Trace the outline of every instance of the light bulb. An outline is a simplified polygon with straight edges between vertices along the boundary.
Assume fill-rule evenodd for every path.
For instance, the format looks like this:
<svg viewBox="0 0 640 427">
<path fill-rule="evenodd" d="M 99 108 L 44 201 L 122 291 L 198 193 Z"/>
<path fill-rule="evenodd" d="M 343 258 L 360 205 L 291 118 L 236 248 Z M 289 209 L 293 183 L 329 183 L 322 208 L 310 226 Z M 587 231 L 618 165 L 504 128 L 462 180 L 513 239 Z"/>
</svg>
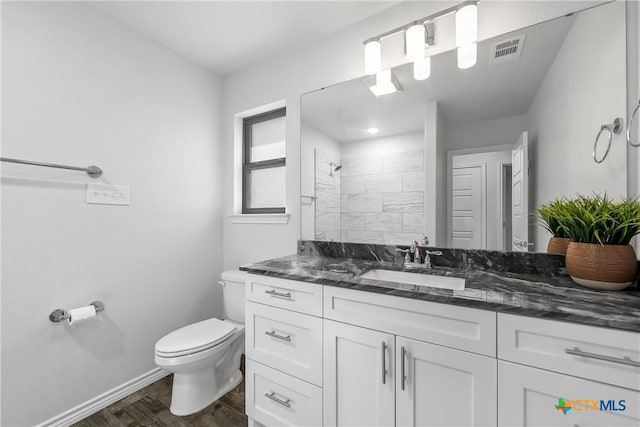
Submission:
<svg viewBox="0 0 640 427">
<path fill-rule="evenodd" d="M 364 47 L 364 52 L 365 70 L 366 74 L 371 75 L 375 74 L 380 71 L 381 67 L 381 42 L 374 40 L 366 43 Z"/>
<path fill-rule="evenodd" d="M 377 97 L 395 92 L 397 90 L 391 79 L 391 69 L 380 70 L 376 75 L 376 85 L 370 88 L 375 95 Z"/>
<path fill-rule="evenodd" d="M 415 80 L 423 80 L 427 79 L 430 75 L 431 71 L 431 61 L 430 57 L 426 57 L 415 61 L 414 63 L 413 74 Z"/>
<path fill-rule="evenodd" d="M 375 134 L 379 132 L 379 128 L 373 127 L 370 128 L 368 128 L 367 131 L 369 134 Z"/>
<path fill-rule="evenodd" d="M 478 34 L 477 5 L 475 4 L 469 4 L 457 10 L 455 15 L 456 27 L 455 26 L 456 34 L 456 43 L 457 47 L 462 47 L 467 46 L 471 43 L 477 42 Z"/>
<path fill-rule="evenodd" d="M 376 86 L 382 87 L 385 86 L 391 85 L 391 69 L 384 69 L 386 70 L 381 70 L 376 73 Z"/>
<path fill-rule="evenodd" d="M 421 24 L 415 24 L 408 28 L 405 33 L 406 51 L 406 58 L 408 62 L 413 62 L 424 57 L 425 35 L 425 27 Z"/>
<path fill-rule="evenodd" d="M 471 67 L 476 64 L 477 58 L 477 43 L 472 43 L 465 46 L 458 47 L 457 52 L 458 68 L 462 69 L 466 69 Z"/>
</svg>

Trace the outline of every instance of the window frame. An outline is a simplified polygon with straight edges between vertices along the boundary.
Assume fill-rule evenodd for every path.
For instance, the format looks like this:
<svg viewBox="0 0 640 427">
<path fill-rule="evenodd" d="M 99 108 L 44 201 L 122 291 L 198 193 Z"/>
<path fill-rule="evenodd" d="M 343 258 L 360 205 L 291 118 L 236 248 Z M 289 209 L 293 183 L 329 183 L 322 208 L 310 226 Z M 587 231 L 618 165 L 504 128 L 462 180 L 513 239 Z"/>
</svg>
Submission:
<svg viewBox="0 0 640 427">
<path fill-rule="evenodd" d="M 286 107 L 282 107 L 274 110 L 248 117 L 243 118 L 243 122 L 242 127 L 243 131 L 242 136 L 242 145 L 243 149 L 242 164 L 242 214 L 275 214 L 286 213 L 286 206 L 278 207 L 248 208 L 249 184 L 249 174 L 255 170 L 279 167 L 286 167 L 286 153 L 285 157 L 254 162 L 250 162 L 252 138 L 252 125 L 282 117 L 286 117 Z"/>
</svg>

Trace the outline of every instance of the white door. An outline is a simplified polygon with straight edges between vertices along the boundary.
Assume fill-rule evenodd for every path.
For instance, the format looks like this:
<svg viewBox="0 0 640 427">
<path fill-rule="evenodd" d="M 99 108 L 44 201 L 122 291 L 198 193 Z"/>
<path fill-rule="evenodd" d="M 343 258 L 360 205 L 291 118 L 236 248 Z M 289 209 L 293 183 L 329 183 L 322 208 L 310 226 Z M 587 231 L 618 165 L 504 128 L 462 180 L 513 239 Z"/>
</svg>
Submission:
<svg viewBox="0 0 640 427">
<path fill-rule="evenodd" d="M 512 251 L 528 251 L 530 245 L 528 241 L 528 229 L 529 225 L 528 214 L 528 176 L 529 172 L 528 151 L 528 134 L 525 130 L 514 145 L 512 152 Z"/>
<path fill-rule="evenodd" d="M 486 176 L 486 168 L 484 164 L 477 165 L 453 166 L 452 171 L 452 190 L 449 246 L 456 248 L 469 249 L 486 249 L 486 222 L 485 218 L 486 206 L 485 188 Z"/>
<path fill-rule="evenodd" d="M 497 422 L 496 406 L 497 402 L 497 361 L 493 358 L 396 336 L 396 426 L 495 426 Z"/>
<path fill-rule="evenodd" d="M 394 335 L 323 319 L 324 336 L 323 383 L 324 426 L 393 426 L 395 422 L 394 369 Z"/>
<path fill-rule="evenodd" d="M 593 426 L 640 426 L 640 394 L 636 391 L 570 376 L 503 361 L 498 361 L 498 426 L 544 426 L 553 427 L 578 426 L 582 427 Z M 604 408 L 609 410 L 600 410 L 600 400 L 604 401 Z M 575 408 L 563 409 L 568 406 L 572 406 L 577 401 Z M 586 403 L 585 400 L 598 403 Z"/>
</svg>

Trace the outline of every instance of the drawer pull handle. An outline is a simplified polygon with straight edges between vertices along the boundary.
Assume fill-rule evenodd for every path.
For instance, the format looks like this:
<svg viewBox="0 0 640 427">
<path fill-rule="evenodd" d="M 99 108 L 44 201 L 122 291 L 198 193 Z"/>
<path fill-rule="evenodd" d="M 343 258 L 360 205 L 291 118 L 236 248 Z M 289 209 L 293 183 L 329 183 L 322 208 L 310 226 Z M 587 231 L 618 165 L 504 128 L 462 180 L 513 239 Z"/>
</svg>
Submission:
<svg viewBox="0 0 640 427">
<path fill-rule="evenodd" d="M 277 334 L 275 330 L 271 330 L 273 331 L 265 331 L 265 334 L 270 336 L 284 341 L 291 342 L 291 336 L 289 335 L 285 336 Z"/>
<path fill-rule="evenodd" d="M 387 373 L 386 364 L 386 346 L 387 348 L 386 342 L 382 341 L 382 384 L 386 384 L 386 377 Z"/>
<path fill-rule="evenodd" d="M 623 358 L 619 358 L 593 353 L 585 352 L 581 350 L 577 347 L 572 348 L 574 349 L 566 348 L 565 353 L 573 355 L 579 356 L 601 360 L 610 362 L 615 363 L 623 364 L 636 367 L 640 367 L 640 362 L 635 361 L 626 356 Z"/>
<path fill-rule="evenodd" d="M 287 292 L 288 293 L 282 293 L 275 290 L 266 290 L 265 293 L 270 295 L 274 297 L 277 297 L 291 299 L 291 293 Z"/>
<path fill-rule="evenodd" d="M 289 408 L 291 407 L 290 400 L 291 399 L 282 400 L 278 398 L 275 396 L 276 392 L 273 392 L 269 393 L 265 393 L 265 397 L 266 397 L 281 405 L 286 407 Z"/>
<path fill-rule="evenodd" d="M 401 349 L 401 390 L 404 391 L 405 389 L 405 383 L 406 379 L 405 370 L 405 360 L 406 350 L 404 346 L 402 346 Z"/>
</svg>

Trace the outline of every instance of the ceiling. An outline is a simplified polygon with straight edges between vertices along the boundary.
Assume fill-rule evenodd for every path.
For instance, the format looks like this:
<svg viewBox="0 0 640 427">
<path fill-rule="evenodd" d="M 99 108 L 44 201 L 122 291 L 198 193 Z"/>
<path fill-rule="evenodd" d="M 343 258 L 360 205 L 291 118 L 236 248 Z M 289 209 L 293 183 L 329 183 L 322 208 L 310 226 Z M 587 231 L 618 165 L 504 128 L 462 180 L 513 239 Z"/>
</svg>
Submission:
<svg viewBox="0 0 640 427">
<path fill-rule="evenodd" d="M 300 48 L 399 3 L 398 1 L 97 1 L 90 3 L 120 21 L 184 56 L 222 75 L 238 70 L 253 63 Z"/>
<path fill-rule="evenodd" d="M 376 98 L 367 87 L 362 79 L 356 79 L 304 95 L 301 100 L 302 122 L 319 130 L 338 142 L 346 142 L 377 138 L 423 130 L 426 104 L 436 100 L 445 124 L 453 123 L 460 124 L 526 114 L 545 76 L 575 19 L 574 16 L 553 20 L 478 43 L 478 63 L 468 70 L 458 70 L 456 51 L 450 51 L 435 55 L 431 62 L 431 76 L 425 81 L 416 81 L 413 77 L 412 63 L 393 68 L 393 72 L 402 87 L 402 91 Z M 491 65 L 489 59 L 492 44 L 517 37 L 523 34 L 527 34 L 520 58 L 509 62 Z M 366 132 L 369 127 L 378 127 L 380 132 L 372 136 Z"/>
</svg>

